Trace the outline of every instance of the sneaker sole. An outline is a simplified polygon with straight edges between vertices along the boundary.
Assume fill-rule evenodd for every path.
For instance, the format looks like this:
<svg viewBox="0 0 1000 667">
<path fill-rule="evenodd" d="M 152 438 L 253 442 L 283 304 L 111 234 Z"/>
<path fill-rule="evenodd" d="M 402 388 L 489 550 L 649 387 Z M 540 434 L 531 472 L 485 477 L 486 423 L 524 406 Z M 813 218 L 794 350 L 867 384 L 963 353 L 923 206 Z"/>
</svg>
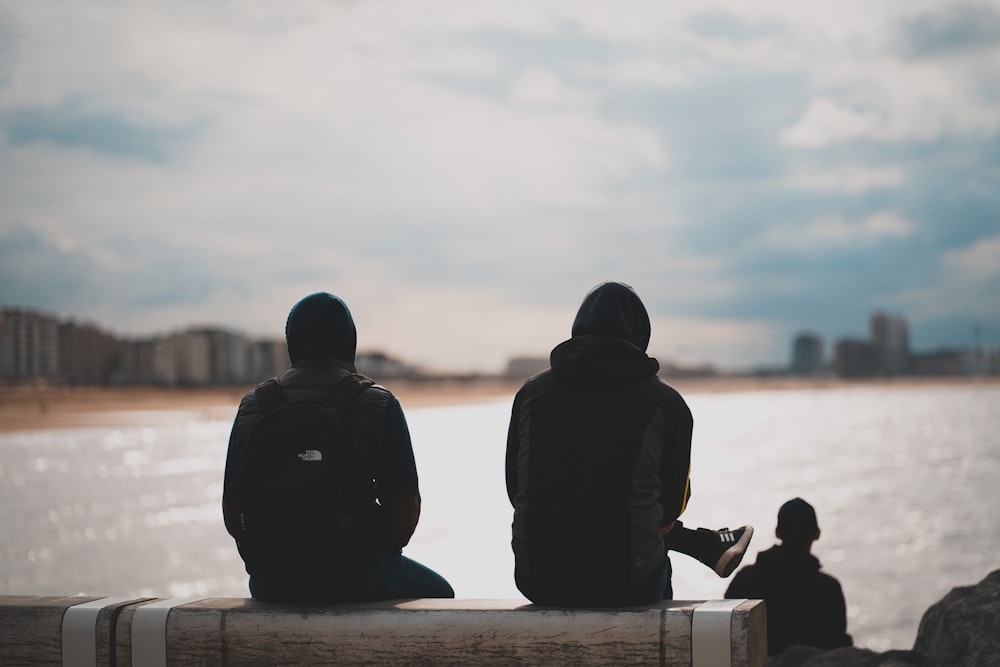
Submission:
<svg viewBox="0 0 1000 667">
<path fill-rule="evenodd" d="M 745 531 L 738 542 L 727 550 L 718 561 L 715 570 L 720 577 L 725 578 L 731 575 L 734 570 L 738 567 L 742 560 L 753 534 L 753 527 L 747 526 Z"/>
</svg>

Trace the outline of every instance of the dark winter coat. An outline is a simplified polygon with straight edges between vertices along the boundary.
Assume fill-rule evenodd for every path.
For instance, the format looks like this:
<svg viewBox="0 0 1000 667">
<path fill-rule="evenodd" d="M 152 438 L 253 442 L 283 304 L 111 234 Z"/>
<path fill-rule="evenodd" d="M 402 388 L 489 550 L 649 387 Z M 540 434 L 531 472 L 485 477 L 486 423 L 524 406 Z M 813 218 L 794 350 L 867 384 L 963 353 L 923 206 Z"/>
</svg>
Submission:
<svg viewBox="0 0 1000 667">
<path fill-rule="evenodd" d="M 726 598 L 764 599 L 766 605 L 769 655 L 778 655 L 794 644 L 829 649 L 852 645 L 852 639 L 846 632 L 846 609 L 844 596 L 839 582 L 833 577 L 821 572 L 819 560 L 803 549 L 793 549 L 780 544 L 758 554 L 756 564 L 745 567 L 737 572 L 726 592 Z"/>
<path fill-rule="evenodd" d="M 658 363 L 644 353 L 649 339 L 649 319 L 641 302 L 631 289 L 618 283 L 605 283 L 591 292 L 582 304 L 573 328 L 573 337 L 556 347 L 550 355 L 551 368 L 528 380 L 515 397 L 508 434 L 506 461 L 507 491 L 514 509 L 512 545 L 515 557 L 515 579 L 520 590 L 530 599 L 562 600 L 566 603 L 595 604 L 615 601 L 627 588 L 659 566 L 665 557 L 661 531 L 682 513 L 688 498 L 692 416 L 680 394 L 657 377 Z"/>
</svg>

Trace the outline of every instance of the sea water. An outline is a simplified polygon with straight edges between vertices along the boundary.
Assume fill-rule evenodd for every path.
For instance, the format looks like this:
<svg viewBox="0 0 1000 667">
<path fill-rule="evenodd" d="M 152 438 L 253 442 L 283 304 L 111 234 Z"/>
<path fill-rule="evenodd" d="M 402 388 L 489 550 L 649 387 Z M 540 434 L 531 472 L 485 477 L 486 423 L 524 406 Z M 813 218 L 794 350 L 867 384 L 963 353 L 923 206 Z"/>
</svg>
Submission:
<svg viewBox="0 0 1000 667">
<path fill-rule="evenodd" d="M 822 534 L 812 551 L 842 584 L 848 605 L 848 629 L 857 644 L 876 650 L 911 647 L 922 612 L 953 587 L 975 583 L 1000 566 L 1000 384 L 839 388 L 690 394 L 687 399 L 695 417 L 691 501 L 683 518 L 689 527 L 756 526 L 745 564 L 772 545 L 776 510 L 786 500 L 800 495 L 816 507 Z M 247 596 L 246 576 L 234 545 L 221 522 L 221 480 L 231 422 L 208 421 L 195 412 L 150 412 L 144 427 L 65 429 L 0 435 L 0 594 L 135 596 Z M 404 553 L 444 574 L 461 598 L 521 598 L 512 580 L 513 561 L 509 544 L 511 512 L 504 486 L 504 454 L 510 399 L 490 403 L 406 410 L 420 475 L 423 508 L 419 528 Z M 673 586 L 677 600 L 722 598 L 727 582 L 696 561 L 675 553 Z M 579 535 L 579 549 L 586 549 L 589 535 Z"/>
</svg>

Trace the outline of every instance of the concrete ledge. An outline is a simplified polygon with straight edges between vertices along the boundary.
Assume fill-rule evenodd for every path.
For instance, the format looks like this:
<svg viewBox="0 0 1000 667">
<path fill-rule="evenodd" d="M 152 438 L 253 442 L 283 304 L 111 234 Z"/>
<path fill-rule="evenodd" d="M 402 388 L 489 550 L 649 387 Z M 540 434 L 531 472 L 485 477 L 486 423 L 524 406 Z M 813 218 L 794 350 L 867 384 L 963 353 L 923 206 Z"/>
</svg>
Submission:
<svg viewBox="0 0 1000 667">
<path fill-rule="evenodd" d="M 765 607 L 760 600 L 667 601 L 652 607 L 607 609 L 574 609 L 539 607 L 520 600 L 407 600 L 360 604 L 302 606 L 264 603 L 240 598 L 172 599 L 0 596 L 0 664 L 126 665 L 375 664 L 643 664 L 707 666 L 761 666 L 767 663 Z"/>
</svg>

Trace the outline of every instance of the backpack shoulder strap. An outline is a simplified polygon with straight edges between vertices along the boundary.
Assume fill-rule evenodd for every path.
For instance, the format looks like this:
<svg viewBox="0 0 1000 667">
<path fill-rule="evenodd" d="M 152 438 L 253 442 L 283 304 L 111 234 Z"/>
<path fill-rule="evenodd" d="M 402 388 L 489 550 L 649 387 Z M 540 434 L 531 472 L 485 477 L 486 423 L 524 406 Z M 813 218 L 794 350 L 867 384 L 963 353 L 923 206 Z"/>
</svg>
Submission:
<svg viewBox="0 0 1000 667">
<path fill-rule="evenodd" d="M 327 396 L 324 402 L 342 409 L 346 409 L 368 388 L 375 385 L 374 381 L 367 377 L 356 373 L 352 373 L 338 382 Z"/>
<path fill-rule="evenodd" d="M 287 404 L 289 400 L 282 387 L 278 378 L 273 377 L 259 384 L 254 391 L 255 396 L 263 412 L 267 412 Z"/>
<path fill-rule="evenodd" d="M 372 379 L 356 373 L 352 373 L 340 380 L 320 402 L 340 408 L 346 408 L 356 400 L 364 390 L 376 384 Z M 289 404 L 289 400 L 278 378 L 273 377 L 259 384 L 254 391 L 255 396 L 263 412 L 267 412 L 276 408 Z"/>
</svg>

